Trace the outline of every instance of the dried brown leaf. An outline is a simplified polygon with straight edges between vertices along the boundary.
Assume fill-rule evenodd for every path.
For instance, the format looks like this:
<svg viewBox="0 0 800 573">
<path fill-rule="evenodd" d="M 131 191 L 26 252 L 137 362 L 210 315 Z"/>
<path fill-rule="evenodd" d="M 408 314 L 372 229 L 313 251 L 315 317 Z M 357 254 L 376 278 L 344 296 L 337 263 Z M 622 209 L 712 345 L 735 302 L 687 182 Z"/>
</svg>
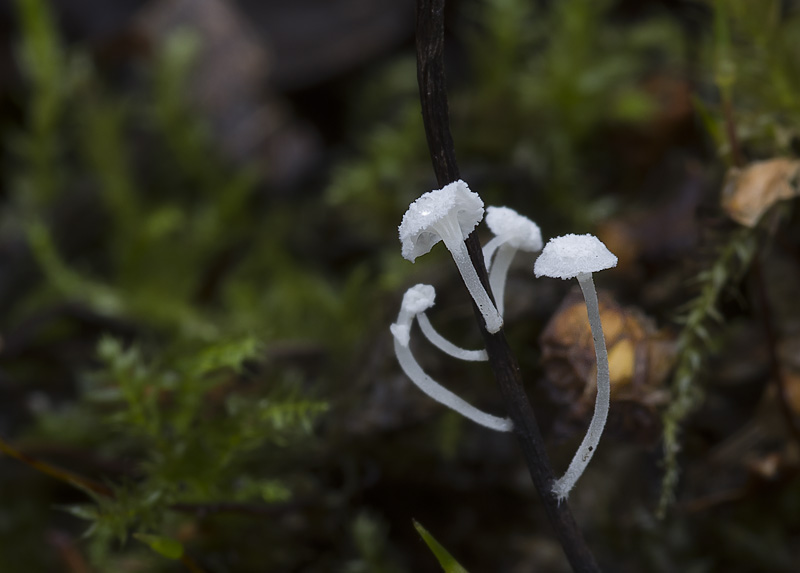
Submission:
<svg viewBox="0 0 800 573">
<path fill-rule="evenodd" d="M 664 384 L 675 355 L 674 343 L 670 336 L 655 328 L 653 322 L 636 309 L 622 307 L 602 292 L 599 301 L 600 313 L 608 349 L 612 396 L 612 418 L 617 417 L 615 425 L 634 432 L 647 429 L 642 437 L 645 441 L 651 430 L 658 427 L 656 407 L 664 401 L 666 395 Z M 596 362 L 593 343 L 585 305 L 578 293 L 568 296 L 553 316 L 542 334 L 543 365 L 554 401 L 567 405 L 572 422 L 586 421 L 593 410 L 596 391 Z"/>
<path fill-rule="evenodd" d="M 797 181 L 800 176 L 800 161 L 783 158 L 777 158 L 751 164 L 743 169 L 733 168 L 728 171 L 722 193 L 722 207 L 735 222 L 748 227 L 754 227 L 766 211 L 779 201 L 792 198 L 798 195 Z"/>
</svg>

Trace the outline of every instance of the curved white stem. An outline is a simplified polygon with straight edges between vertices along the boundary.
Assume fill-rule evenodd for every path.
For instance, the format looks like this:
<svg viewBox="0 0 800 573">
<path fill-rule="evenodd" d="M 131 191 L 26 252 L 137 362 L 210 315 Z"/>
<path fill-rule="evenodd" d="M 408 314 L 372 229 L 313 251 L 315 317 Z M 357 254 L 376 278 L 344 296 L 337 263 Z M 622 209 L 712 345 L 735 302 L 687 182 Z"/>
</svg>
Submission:
<svg viewBox="0 0 800 573">
<path fill-rule="evenodd" d="M 485 320 L 486 328 L 490 333 L 497 333 L 503 326 L 503 320 L 481 282 L 469 256 L 465 243 L 461 239 L 451 240 L 444 238 L 445 245 L 450 252 L 468 290 Z"/>
<path fill-rule="evenodd" d="M 491 260 L 494 254 L 498 247 L 503 243 L 503 239 L 499 236 L 494 236 L 483 248 L 483 255 L 485 263 L 487 270 L 489 270 L 491 266 Z"/>
<path fill-rule="evenodd" d="M 410 339 L 410 330 L 414 317 L 412 313 L 401 307 L 401 310 L 395 323 L 390 326 L 390 330 L 394 337 L 401 342 L 404 346 L 408 346 Z"/>
<path fill-rule="evenodd" d="M 507 432 L 512 430 L 513 424 L 510 419 L 497 417 L 479 410 L 439 384 L 424 372 L 414 358 L 409 348 L 403 345 L 395 337 L 394 346 L 398 361 L 402 369 L 415 385 L 436 401 L 450 408 L 478 424 L 497 431 Z"/>
<path fill-rule="evenodd" d="M 488 361 L 488 356 L 485 350 L 467 350 L 459 347 L 449 341 L 436 331 L 427 316 L 425 312 L 417 314 L 417 321 L 423 333 L 431 343 L 447 354 L 456 358 L 467 361 Z"/>
<path fill-rule="evenodd" d="M 556 481 L 553 488 L 553 492 L 560 500 L 565 499 L 585 469 L 596 450 L 606 422 L 610 401 L 610 376 L 607 352 L 604 336 L 600 319 L 598 300 L 591 273 L 579 273 L 577 277 L 586 302 L 588 315 L 592 333 L 597 363 L 597 394 L 594 413 L 586 434 L 563 477 Z"/>
<path fill-rule="evenodd" d="M 504 292 L 509 268 L 517 249 L 508 244 L 504 244 L 500 246 L 495 259 L 491 267 L 489 278 L 490 286 L 495 299 L 498 312 L 502 317 L 504 314 Z"/>
</svg>

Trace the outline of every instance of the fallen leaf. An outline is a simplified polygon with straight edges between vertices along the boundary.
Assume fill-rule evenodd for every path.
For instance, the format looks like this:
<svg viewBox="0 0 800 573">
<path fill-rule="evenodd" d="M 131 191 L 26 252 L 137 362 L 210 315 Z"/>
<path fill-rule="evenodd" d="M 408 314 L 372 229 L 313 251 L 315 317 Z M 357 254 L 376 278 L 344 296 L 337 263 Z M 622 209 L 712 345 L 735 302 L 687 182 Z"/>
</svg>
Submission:
<svg viewBox="0 0 800 573">
<path fill-rule="evenodd" d="M 800 175 L 800 161 L 783 158 L 777 158 L 754 163 L 742 169 L 733 168 L 728 171 L 722 193 L 722 207 L 735 222 L 748 227 L 754 227 L 766 211 L 779 201 L 789 199 L 798 195 L 798 179 Z"/>
<path fill-rule="evenodd" d="M 600 313 L 609 357 L 610 380 L 612 388 L 610 420 L 611 425 L 646 441 L 656 435 L 660 424 L 657 409 L 666 399 L 665 382 L 675 355 L 674 343 L 672 337 L 657 329 L 653 322 L 636 309 L 622 307 L 602 292 L 599 298 Z M 583 427 L 593 411 L 596 392 L 596 361 L 593 342 L 585 304 L 580 294 L 575 292 L 568 296 L 550 320 L 541 337 L 543 367 L 549 384 L 548 388 L 554 401 L 565 406 L 568 413 L 565 421 L 556 429 L 569 433 Z"/>
<path fill-rule="evenodd" d="M 783 457 L 781 453 L 777 452 L 770 452 L 766 454 L 746 460 L 746 466 L 756 475 L 763 479 L 770 480 L 776 477 L 783 464 Z"/>
</svg>

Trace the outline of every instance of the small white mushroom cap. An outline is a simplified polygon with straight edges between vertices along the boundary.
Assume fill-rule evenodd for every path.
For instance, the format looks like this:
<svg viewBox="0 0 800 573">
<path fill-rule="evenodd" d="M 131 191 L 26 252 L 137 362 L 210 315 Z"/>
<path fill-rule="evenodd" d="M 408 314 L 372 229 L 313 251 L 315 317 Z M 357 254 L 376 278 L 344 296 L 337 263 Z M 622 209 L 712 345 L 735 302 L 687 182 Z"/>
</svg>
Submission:
<svg viewBox="0 0 800 573">
<path fill-rule="evenodd" d="M 440 189 L 425 193 L 412 203 L 405 214 L 399 227 L 399 237 L 402 244 L 402 256 L 412 262 L 419 256 L 428 253 L 435 244 L 442 240 L 446 242 L 458 240 L 463 241 L 474 229 L 482 219 L 484 213 L 483 202 L 477 193 L 471 191 L 464 181 L 458 180 Z"/>
<path fill-rule="evenodd" d="M 433 286 L 425 284 L 418 284 L 406 290 L 401 305 L 401 309 L 396 323 L 390 325 L 390 331 L 402 346 L 408 346 L 410 339 L 410 333 L 411 325 L 415 316 L 427 310 L 433 306 L 435 301 L 435 290 Z"/>
<path fill-rule="evenodd" d="M 497 207 L 491 206 L 487 208 L 486 223 L 495 236 L 483 247 L 483 256 L 489 275 L 490 286 L 495 298 L 496 305 L 498 312 L 502 317 L 504 310 L 505 284 L 512 260 L 518 250 L 533 252 L 541 250 L 542 246 L 541 230 L 537 224 L 508 207 Z"/>
<path fill-rule="evenodd" d="M 434 306 L 435 300 L 435 290 L 432 285 L 422 284 L 418 284 L 406 290 L 401 305 L 402 309 L 413 315 L 423 312 Z"/>
<path fill-rule="evenodd" d="M 554 278 L 569 279 L 577 277 L 580 273 L 592 273 L 617 266 L 618 260 L 598 238 L 590 234 L 581 235 L 569 234 L 564 236 L 553 238 L 546 245 L 534 265 L 534 272 L 537 277 L 546 276 Z"/>
<path fill-rule="evenodd" d="M 526 217 L 507 207 L 501 207 L 489 206 L 486 213 L 486 222 L 490 229 L 504 244 L 508 244 L 516 249 L 531 252 L 541 251 L 543 243 L 541 231 L 538 225 Z"/>
<path fill-rule="evenodd" d="M 477 194 L 471 191 L 464 181 L 459 180 L 445 186 L 441 189 L 425 193 L 411 204 L 406 212 L 398 229 L 402 248 L 402 256 L 413 263 L 418 256 L 426 254 L 437 242 L 442 241 L 450 252 L 468 290 L 484 319 L 487 331 L 494 334 L 502 328 L 503 320 L 482 284 L 468 252 L 465 240 L 484 216 L 483 202 Z"/>
</svg>

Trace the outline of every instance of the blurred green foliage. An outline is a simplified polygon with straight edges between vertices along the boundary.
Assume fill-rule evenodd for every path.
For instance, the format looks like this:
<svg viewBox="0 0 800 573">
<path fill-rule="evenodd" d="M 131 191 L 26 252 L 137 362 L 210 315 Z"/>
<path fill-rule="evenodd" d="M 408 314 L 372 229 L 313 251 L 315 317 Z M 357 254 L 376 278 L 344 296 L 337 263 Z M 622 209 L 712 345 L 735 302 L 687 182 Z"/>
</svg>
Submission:
<svg viewBox="0 0 800 573">
<path fill-rule="evenodd" d="M 459 564 L 447 550 L 447 549 L 438 542 L 429 531 L 424 528 L 419 522 L 414 521 L 414 526 L 429 548 L 436 558 L 445 573 L 468 573 L 464 567 Z"/>
<path fill-rule="evenodd" d="M 172 34 L 140 72 L 136 89 L 121 93 L 106 82 L 86 53 L 63 45 L 45 0 L 16 0 L 20 32 L 18 55 L 27 90 L 20 96 L 23 124 L 1 142 L 9 159 L 0 234 L 25 238 L 40 275 L 6 309 L 3 334 L 25 326 L 48 310 L 76 304 L 110 332 L 87 334 L 75 320 L 59 319 L 38 335 L 41 346 L 65 346 L 73 372 L 25 355 L 3 365 L 9 375 L 32 385 L 59 375 L 76 383 L 54 401 L 37 389 L 35 417 L 19 438 L 20 443 L 48 443 L 90 451 L 101 464 L 126 460 L 106 478 L 113 494 L 71 498 L 61 513 L 87 521 L 90 564 L 101 571 L 171 571 L 198 546 L 212 554 L 235 544 L 243 562 L 276 568 L 294 566 L 306 550 L 270 515 L 244 543 L 253 523 L 228 516 L 200 527 L 194 508 L 223 503 L 281 507 L 309 490 L 322 451 L 335 458 L 350 444 L 320 443 L 319 430 L 347 395 L 373 334 L 386 321 L 380 304 L 443 261 L 435 253 L 412 268 L 399 256 L 395 227 L 409 202 L 434 185 L 420 116 L 413 57 L 405 55 L 380 68 L 350 92 L 353 149 L 334 168 L 323 200 L 264 201 L 257 172 L 228 163 L 216 148 L 212 133 L 193 108 L 187 86 L 200 44 L 190 30 Z M 548 9 L 524 0 L 490 0 L 462 5 L 453 59 L 464 67 L 449 91 L 453 129 L 464 174 L 490 204 L 501 201 L 537 217 L 547 232 L 581 231 L 625 206 L 607 190 L 618 181 L 600 176 L 609 164 L 605 143 L 612 128 L 646 129 L 661 105 L 646 80 L 682 66 L 683 38 L 674 20 L 660 15 L 631 22 L 615 21 L 611 1 L 562 0 Z M 751 158 L 791 153 L 799 137 L 800 17 L 780 1 L 708 0 L 714 8 L 713 30 L 701 41 L 696 109 L 722 157 L 732 158 L 725 105 L 732 107 L 737 137 Z M 671 402 L 665 413 L 666 476 L 662 509 L 669 503 L 678 474 L 681 422 L 701 402 L 700 379 L 721 297 L 742 276 L 758 246 L 752 233 L 734 233 L 698 278 L 698 295 L 686 308 Z M 380 515 L 351 506 L 331 523 L 315 524 L 344 545 L 343 554 L 319 558 L 330 571 L 395 573 L 406 570 L 390 539 L 390 528 Z M 47 552 L 32 550 L 24 532 L 45 530 L 48 518 L 15 498 L 0 521 L 6 551 L 0 552 L 0 570 L 12 571 L 23 561 L 27 571 L 53 570 Z M 668 562 L 708 570 L 681 528 L 648 523 L 624 549 L 659 571 L 668 548 L 681 547 Z M 463 432 L 460 419 L 444 411 L 438 425 L 437 453 L 456 460 Z M 284 349 L 311 349 L 322 357 L 285 361 L 279 356 Z M 333 234 L 352 250 L 333 262 L 327 238 Z M 735 526 L 728 537 L 758 544 Z M 31 486 L 30 498 L 50 499 L 38 484 Z M 325 491 L 325 503 L 334 503 L 340 494 Z M 656 533 L 680 529 L 673 540 Z M 274 546 L 265 556 L 265 538 Z"/>
<path fill-rule="evenodd" d="M 155 63 L 149 91 L 124 100 L 106 92 L 87 58 L 58 48 L 57 35 L 49 22 L 44 2 L 22 1 L 23 12 L 45 16 L 24 21 L 23 54 L 34 53 L 49 65 L 25 57 L 23 70 L 30 83 L 32 104 L 26 130 L 15 137 L 13 151 L 22 166 L 11 184 L 14 206 L 25 215 L 21 220 L 46 279 L 45 287 L 30 298 L 37 305 L 63 297 L 81 302 L 101 314 L 139 320 L 162 333 L 211 342 L 232 335 L 252 334 L 263 340 L 317 337 L 349 345 L 360 328 L 356 307 L 363 304 L 366 276 L 356 269 L 343 285 L 332 284 L 331 279 L 286 251 L 286 241 L 302 228 L 307 215 L 301 207 L 277 204 L 266 210 L 256 209 L 255 172 L 230 166 L 220 157 L 206 128 L 187 103 L 186 78 L 197 50 L 197 38 L 183 30 L 169 38 Z M 48 219 L 67 200 L 91 211 L 86 224 L 95 224 L 108 250 L 91 254 L 102 262 L 66 263 Z M 240 250 L 244 255 L 218 285 L 215 268 Z M 67 197 L 66 190 L 78 183 L 90 186 L 95 195 Z M 54 186 L 51 175 L 70 171 L 68 180 Z M 50 59 L 50 51 L 58 51 L 62 57 Z M 132 166 L 145 161 L 147 169 Z M 48 91 L 58 84 L 56 96 Z M 303 315 L 314 316 L 311 325 Z M 357 322 L 340 320 L 347 315 Z"/>
<path fill-rule="evenodd" d="M 688 415 L 702 403 L 703 395 L 701 380 L 705 361 L 716 350 L 711 329 L 724 323 L 724 318 L 719 309 L 720 301 L 733 290 L 752 264 L 758 248 L 758 235 L 753 229 L 742 228 L 731 234 L 727 243 L 720 249 L 707 269 L 700 272 L 695 278 L 699 293 L 687 303 L 677 322 L 683 326 L 676 342 L 677 357 L 672 378 L 671 399 L 663 414 L 663 425 L 664 473 L 657 513 L 663 518 L 674 501 L 680 470 L 678 461 L 682 443 L 680 432 L 682 424 Z"/>
<path fill-rule="evenodd" d="M 695 105 L 707 131 L 712 137 L 719 153 L 730 165 L 745 159 L 733 157 L 734 140 L 753 159 L 771 158 L 792 153 L 800 135 L 800 107 L 795 94 L 800 93 L 800 64 L 796 55 L 800 52 L 800 12 L 796 7 L 772 0 L 756 4 L 745 0 L 712 0 L 714 19 L 710 41 L 704 44 L 704 70 L 708 70 L 718 97 L 711 99 L 695 98 Z M 714 350 L 712 345 L 713 327 L 724 322 L 717 308 L 724 295 L 733 290 L 749 269 L 759 250 L 769 243 L 769 234 L 762 228 L 776 223 L 768 220 L 758 228 L 738 228 L 722 239 L 718 253 L 696 277 L 697 295 L 688 303 L 679 316 L 683 327 L 678 340 L 678 356 L 672 382 L 670 405 L 664 410 L 664 473 L 658 511 L 662 517 L 673 502 L 680 472 L 678 462 L 681 445 L 680 428 L 686 417 L 702 403 L 703 393 L 701 383 L 705 363 Z"/>
<path fill-rule="evenodd" d="M 470 72 L 468 85 L 453 85 L 450 94 L 451 121 L 462 169 L 475 170 L 478 178 L 465 174 L 489 204 L 500 198 L 497 180 L 507 179 L 509 173 L 520 173 L 527 183 L 525 192 L 515 199 L 526 204 L 526 210 L 544 212 L 565 228 L 586 227 L 596 212 L 592 201 L 603 191 L 591 167 L 596 160 L 588 150 L 602 128 L 617 125 L 641 126 L 651 118 L 657 104 L 654 95 L 643 87 L 648 76 L 677 65 L 682 45 L 680 30 L 667 18 L 650 18 L 634 26 L 609 23 L 610 1 L 570 0 L 555 3 L 551 11 L 522 0 L 491 0 L 467 5 L 461 24 L 469 31 L 466 47 Z M 397 215 L 425 188 L 433 185 L 420 114 L 412 60 L 399 60 L 378 78 L 378 84 L 392 87 L 392 97 L 372 87 L 355 100 L 375 114 L 379 107 L 372 98 L 386 102 L 382 117 L 386 121 L 361 140 L 359 158 L 337 168 L 327 195 L 332 205 L 345 205 L 364 236 L 385 236 L 398 224 Z M 505 173 L 506 177 L 489 177 L 493 182 L 489 189 L 480 187 L 480 173 Z M 405 83 L 393 79 L 404 73 Z M 501 196 L 509 203 L 508 188 Z"/>
<path fill-rule="evenodd" d="M 293 485 L 269 465 L 282 455 L 300 455 L 329 403 L 319 397 L 324 381 L 311 379 L 298 369 L 269 366 L 268 343 L 275 341 L 313 342 L 332 352 L 331 373 L 350 364 L 335 357 L 338 350 L 354 346 L 370 314 L 361 310 L 371 297 L 364 273 L 356 269 L 343 284 L 287 252 L 287 240 L 306 214 L 293 205 L 276 206 L 268 211 L 258 208 L 254 171 L 229 165 L 216 150 L 211 134 L 189 104 L 187 80 L 199 44 L 191 32 L 177 32 L 163 45 L 142 91 L 121 97 L 104 85 L 86 55 L 62 45 L 45 0 L 17 0 L 21 31 L 19 64 L 28 85 L 25 126 L 6 142 L 18 168 L 8 178 L 10 195 L 3 220 L 4 232 L 25 234 L 44 279 L 14 305 L 6 322 L 12 328 L 38 309 L 76 303 L 96 315 L 133 327 L 136 338 L 104 336 L 98 340 L 94 368 L 86 364 L 76 396 L 55 408 L 45 405 L 27 438 L 90 447 L 101 457 L 133 456 L 135 474 L 112 484 L 113 497 L 96 495 L 93 504 L 69 506 L 68 511 L 90 521 L 92 565 L 102 570 L 121 570 L 123 557 L 113 549 L 133 535 L 163 555 L 178 558 L 172 537 L 181 522 L 169 508 L 178 504 L 201 504 L 221 501 L 271 503 L 291 500 Z M 47 376 L 48 366 L 19 362 L 8 366 L 11 373 L 32 377 Z M 65 253 L 76 236 L 88 237 L 93 246 L 74 259 Z M 59 215 L 65 210 L 78 211 L 79 228 L 59 228 Z M 74 327 L 52 331 L 52 342 L 77 336 Z M 15 554 L 0 555 L 0 569 L 12 570 Z M 239 263 L 229 270 L 223 263 L 235 253 Z"/>
<path fill-rule="evenodd" d="M 352 524 L 352 537 L 358 553 L 358 558 L 350 561 L 343 566 L 342 573 L 398 573 L 404 569 L 398 565 L 396 557 L 391 554 L 389 541 L 389 529 L 386 523 L 376 516 L 363 512 L 355 517 Z"/>
<path fill-rule="evenodd" d="M 737 137 L 755 159 L 790 153 L 792 144 L 800 134 L 800 105 L 797 95 L 800 85 L 800 62 L 796 56 L 800 51 L 800 16 L 797 4 L 771 0 L 756 3 L 743 0 L 705 0 L 714 7 L 714 21 L 712 39 L 704 44 L 704 69 L 709 71 L 720 94 L 719 99 L 696 99 L 706 126 L 722 156 L 730 157 L 731 150 L 724 124 L 726 120 L 722 104 L 727 100 L 732 104 Z"/>
<path fill-rule="evenodd" d="M 797 5 L 773 0 L 756 3 L 739 0 L 717 0 L 713 3 L 715 10 L 714 42 L 708 45 L 708 58 L 717 86 L 724 96 L 729 97 L 734 108 L 737 135 L 748 147 L 753 157 L 769 157 L 791 151 L 790 146 L 800 133 L 800 104 L 796 98 L 800 85 L 800 63 L 796 55 L 800 52 L 800 15 Z M 725 119 L 718 113 L 709 128 L 724 156 L 731 152 L 722 124 Z"/>
</svg>

